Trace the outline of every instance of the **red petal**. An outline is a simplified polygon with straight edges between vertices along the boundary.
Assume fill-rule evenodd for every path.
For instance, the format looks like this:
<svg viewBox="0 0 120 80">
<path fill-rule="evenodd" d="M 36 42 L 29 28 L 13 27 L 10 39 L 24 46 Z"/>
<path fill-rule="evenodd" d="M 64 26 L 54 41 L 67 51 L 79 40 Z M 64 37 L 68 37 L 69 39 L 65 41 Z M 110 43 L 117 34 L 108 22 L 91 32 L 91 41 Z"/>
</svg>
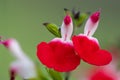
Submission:
<svg viewBox="0 0 120 80">
<path fill-rule="evenodd" d="M 111 62 L 112 58 L 111 54 L 107 51 L 105 50 L 99 50 L 95 53 L 94 54 L 95 59 L 94 57 L 93 59 L 93 63 L 96 62 L 94 63 L 98 64 L 98 66 L 105 65 Z"/>
<path fill-rule="evenodd" d="M 74 46 L 76 51 L 83 60 L 90 64 L 96 65 L 99 66 L 105 65 L 109 63 L 112 59 L 112 57 L 110 53 L 104 50 L 100 50 L 98 43 L 93 40 L 88 39 L 88 37 L 84 36 L 73 36 L 73 38 L 72 38 Z"/>
<path fill-rule="evenodd" d="M 51 47 L 45 42 L 40 42 L 42 43 L 38 44 L 37 49 L 37 56 L 42 63 L 48 67 L 52 68 L 53 65 L 52 65 L 54 62 L 54 58 L 53 60 L 54 56 L 52 53 Z"/>
<path fill-rule="evenodd" d="M 38 45 L 37 54 L 38 57 L 43 64 L 50 68 L 52 68 L 58 71 L 63 72 L 67 72 L 73 70 L 80 64 L 80 60 L 79 56 L 77 56 L 74 50 L 73 46 L 71 46 L 71 45 L 67 43 L 63 43 L 59 41 L 51 41 L 51 42 L 47 44 L 48 43 L 43 42 Z"/>
<path fill-rule="evenodd" d="M 88 54 L 91 55 L 91 52 L 97 52 L 95 51 L 99 50 L 99 46 L 95 41 L 91 40 L 90 40 L 85 36 L 73 36 L 72 39 L 75 49 L 79 54 L 81 58 L 82 56 L 81 55 L 86 55 L 87 58 Z M 86 53 L 87 54 L 85 54 L 85 53 Z"/>
<path fill-rule="evenodd" d="M 102 69 L 99 69 L 97 70 L 93 73 L 90 75 L 90 79 L 88 80 L 116 80 L 117 77 L 116 76 L 113 72 L 111 76 L 111 74 L 108 70 L 108 73 L 107 71 Z"/>
</svg>

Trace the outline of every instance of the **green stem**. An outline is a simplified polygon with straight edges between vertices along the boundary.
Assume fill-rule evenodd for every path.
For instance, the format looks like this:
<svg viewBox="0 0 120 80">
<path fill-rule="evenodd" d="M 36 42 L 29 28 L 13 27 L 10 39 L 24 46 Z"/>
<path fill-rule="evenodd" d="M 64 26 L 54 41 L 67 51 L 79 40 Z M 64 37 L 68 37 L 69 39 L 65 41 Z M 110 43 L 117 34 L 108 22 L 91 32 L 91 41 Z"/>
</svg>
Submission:
<svg viewBox="0 0 120 80">
<path fill-rule="evenodd" d="M 70 72 L 66 72 L 65 75 L 65 80 L 69 80 L 70 76 Z"/>
</svg>

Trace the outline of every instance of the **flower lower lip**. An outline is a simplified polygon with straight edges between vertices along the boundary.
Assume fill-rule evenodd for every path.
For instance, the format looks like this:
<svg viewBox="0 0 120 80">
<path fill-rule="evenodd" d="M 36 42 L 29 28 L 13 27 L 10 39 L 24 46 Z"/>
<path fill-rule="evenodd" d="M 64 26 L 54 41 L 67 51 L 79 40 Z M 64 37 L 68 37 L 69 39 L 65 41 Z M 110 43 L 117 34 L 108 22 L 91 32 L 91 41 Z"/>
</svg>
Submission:
<svg viewBox="0 0 120 80">
<path fill-rule="evenodd" d="M 110 63 L 112 59 L 112 57 L 110 53 L 108 51 L 100 49 L 100 47 L 98 43 L 94 40 L 89 39 L 89 37 L 81 35 L 77 36 L 73 36 L 72 40 L 76 51 L 81 58 L 82 59 L 86 62 L 90 64 L 96 65 L 99 66 L 105 65 Z"/>
<path fill-rule="evenodd" d="M 55 40 L 48 43 L 44 42 L 43 42 L 38 45 L 37 55 L 40 61 L 45 65 L 50 68 L 52 68 L 56 70 L 61 72 L 65 72 L 73 70 L 80 64 L 80 60 L 79 55 L 78 57 L 74 51 L 74 49 L 72 45 L 68 43 L 62 43 L 62 42 L 57 40 L 56 42 Z"/>
</svg>

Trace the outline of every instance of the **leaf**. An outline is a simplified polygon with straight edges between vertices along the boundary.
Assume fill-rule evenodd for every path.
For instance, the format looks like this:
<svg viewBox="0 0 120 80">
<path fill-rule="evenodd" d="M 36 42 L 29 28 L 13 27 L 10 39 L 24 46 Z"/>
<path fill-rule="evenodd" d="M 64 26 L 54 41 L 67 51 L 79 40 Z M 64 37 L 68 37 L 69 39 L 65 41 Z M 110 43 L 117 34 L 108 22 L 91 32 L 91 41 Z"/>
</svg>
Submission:
<svg viewBox="0 0 120 80">
<path fill-rule="evenodd" d="M 51 69 L 47 69 L 48 72 L 53 80 L 63 80 L 63 78 L 61 74 L 61 73 Z"/>
<path fill-rule="evenodd" d="M 46 77 L 48 76 L 44 76 L 46 75 L 42 73 L 40 69 L 38 71 L 38 79 L 36 80 L 50 80 Z"/>
<path fill-rule="evenodd" d="M 65 8 L 64 9 L 65 15 L 70 14 L 71 14 L 69 9 Z"/>
<path fill-rule="evenodd" d="M 36 64 L 37 74 L 38 78 L 35 80 L 50 80 L 49 74 L 47 74 L 46 68 L 39 64 Z M 31 80 L 32 80 L 32 79 L 31 78 Z"/>
<path fill-rule="evenodd" d="M 61 37 L 61 34 L 59 30 L 59 27 L 52 23 L 43 23 L 43 25 L 45 25 L 49 32 L 50 32 L 57 37 Z"/>
<path fill-rule="evenodd" d="M 73 18 L 75 25 L 75 26 L 80 27 L 82 25 L 89 15 L 88 13 L 80 13 L 79 18 L 75 19 L 76 18 Z"/>
<path fill-rule="evenodd" d="M 65 80 L 69 80 L 70 76 L 70 72 L 66 72 L 65 75 Z"/>
</svg>

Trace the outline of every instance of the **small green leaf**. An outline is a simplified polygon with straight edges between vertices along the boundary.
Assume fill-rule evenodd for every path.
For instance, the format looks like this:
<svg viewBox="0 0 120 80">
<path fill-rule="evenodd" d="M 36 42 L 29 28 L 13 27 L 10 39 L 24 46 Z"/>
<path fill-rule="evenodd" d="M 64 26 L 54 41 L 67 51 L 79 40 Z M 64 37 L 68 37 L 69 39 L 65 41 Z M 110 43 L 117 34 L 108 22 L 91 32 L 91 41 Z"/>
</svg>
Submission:
<svg viewBox="0 0 120 80">
<path fill-rule="evenodd" d="M 63 80 L 62 74 L 61 73 L 51 69 L 47 69 L 48 72 L 53 80 Z"/>
<path fill-rule="evenodd" d="M 75 19 L 73 18 L 75 26 L 80 27 L 82 25 L 89 15 L 88 13 L 80 13 L 79 18 Z"/>
<path fill-rule="evenodd" d="M 38 76 L 36 80 L 49 80 L 49 75 L 45 74 L 47 73 L 46 68 L 40 65 L 36 64 L 37 73 L 37 77 Z M 32 80 L 32 79 L 31 78 L 31 80 Z"/>
<path fill-rule="evenodd" d="M 69 9 L 65 8 L 64 7 L 65 14 L 71 14 Z"/>
<path fill-rule="evenodd" d="M 59 27 L 52 23 L 43 23 L 43 25 L 45 25 L 49 32 L 50 32 L 57 37 L 61 37 L 61 34 L 59 30 Z"/>
<path fill-rule="evenodd" d="M 66 72 L 65 75 L 65 79 L 63 80 L 69 80 L 70 78 L 70 72 Z"/>
<path fill-rule="evenodd" d="M 38 79 L 36 80 L 50 80 L 46 77 L 48 76 L 44 76 L 46 75 L 42 73 L 40 69 L 38 71 Z"/>
</svg>

